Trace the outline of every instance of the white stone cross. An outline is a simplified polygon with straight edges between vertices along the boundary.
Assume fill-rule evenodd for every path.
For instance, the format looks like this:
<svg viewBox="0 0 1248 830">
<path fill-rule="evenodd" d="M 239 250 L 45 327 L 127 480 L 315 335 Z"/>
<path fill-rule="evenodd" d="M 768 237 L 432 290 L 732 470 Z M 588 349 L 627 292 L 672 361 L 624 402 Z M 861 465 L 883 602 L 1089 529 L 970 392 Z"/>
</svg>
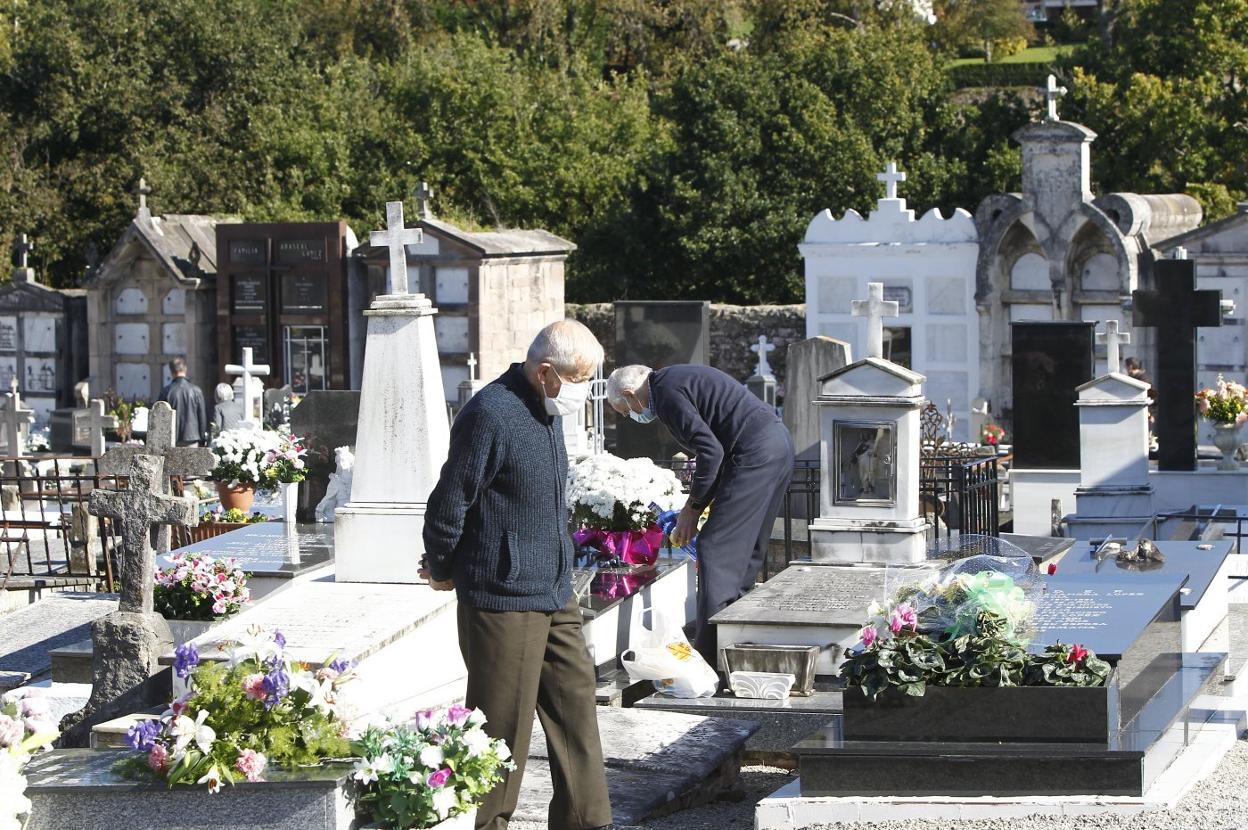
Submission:
<svg viewBox="0 0 1248 830">
<path fill-rule="evenodd" d="M 5 407 L 3 415 L 3 426 L 6 442 L 6 449 L 8 456 L 16 458 L 25 455 L 26 450 L 24 444 L 29 425 L 34 421 L 35 414 L 33 410 L 23 408 L 16 377 L 11 380 L 11 391 L 5 394 Z"/>
<path fill-rule="evenodd" d="M 1121 368 L 1119 345 L 1129 345 L 1131 341 L 1131 332 L 1119 332 L 1119 320 L 1109 320 L 1104 323 L 1105 331 L 1096 333 L 1096 343 L 1106 345 L 1108 373 L 1119 373 Z"/>
<path fill-rule="evenodd" d="M 885 184 L 886 188 L 886 199 L 892 200 L 897 198 L 898 183 L 906 181 L 907 175 L 905 172 L 898 170 L 895 161 L 891 161 L 887 164 L 884 172 L 877 174 L 876 178 Z"/>
<path fill-rule="evenodd" d="M 14 245 L 14 249 L 19 258 L 18 267 L 23 269 L 28 267 L 28 255 L 34 248 L 33 244 L 29 240 L 27 234 L 22 233 Z"/>
<path fill-rule="evenodd" d="M 152 192 L 150 187 L 147 184 L 144 177 L 141 177 L 135 191 L 139 199 L 139 211 L 147 210 L 146 196 Z"/>
<path fill-rule="evenodd" d="M 1054 121 L 1060 120 L 1057 109 L 1057 104 L 1060 97 L 1065 95 L 1068 91 L 1066 87 L 1058 85 L 1056 77 L 1051 73 L 1047 79 L 1045 94 L 1047 107 L 1047 120 Z"/>
<path fill-rule="evenodd" d="M 431 205 L 431 200 L 434 195 L 433 189 L 428 186 L 427 182 L 421 181 L 420 185 L 413 193 L 418 202 L 418 216 L 422 219 L 431 219 L 433 216 Z"/>
<path fill-rule="evenodd" d="M 758 355 L 758 362 L 755 374 L 760 377 L 767 377 L 772 375 L 772 371 L 767 358 L 767 354 L 777 349 L 774 343 L 769 343 L 765 335 L 759 335 L 757 344 L 750 346 L 750 350 Z"/>
<path fill-rule="evenodd" d="M 253 376 L 262 377 L 269 375 L 270 367 L 266 364 L 257 364 L 253 362 L 253 347 L 242 347 L 242 365 L 232 364 L 225 366 L 226 373 L 235 376 L 242 376 L 242 388 L 244 417 L 241 425 L 256 429 L 258 424 L 255 418 L 256 399 L 251 381 Z"/>
<path fill-rule="evenodd" d="M 851 311 L 853 316 L 867 316 L 867 356 L 882 359 L 883 355 L 883 317 L 898 317 L 900 304 L 896 301 L 884 301 L 883 296 L 883 283 L 873 282 L 868 284 L 868 300 L 852 300 Z"/>
<path fill-rule="evenodd" d="M 475 353 L 470 353 L 467 360 L 467 364 L 469 371 L 469 381 L 476 381 L 476 366 L 479 364 L 475 357 Z"/>
<path fill-rule="evenodd" d="M 387 247 L 389 251 L 389 272 L 387 280 L 387 293 L 404 295 L 409 293 L 407 270 L 406 246 L 420 244 L 423 240 L 423 234 L 420 228 L 404 228 L 403 201 L 386 202 L 387 228 L 383 231 L 371 231 L 370 242 L 373 247 Z"/>
<path fill-rule="evenodd" d="M 81 423 L 89 430 L 90 438 L 90 451 L 91 457 L 96 458 L 103 456 L 106 444 L 104 430 L 109 429 L 115 429 L 118 424 L 116 416 L 104 414 L 104 403 L 102 399 L 96 398 L 91 400 L 87 409 L 87 414 Z"/>
<path fill-rule="evenodd" d="M 1178 260 L 1184 260 L 1188 259 L 1188 252 L 1186 248 L 1182 246 L 1175 247 L 1171 254 L 1171 259 Z"/>
</svg>

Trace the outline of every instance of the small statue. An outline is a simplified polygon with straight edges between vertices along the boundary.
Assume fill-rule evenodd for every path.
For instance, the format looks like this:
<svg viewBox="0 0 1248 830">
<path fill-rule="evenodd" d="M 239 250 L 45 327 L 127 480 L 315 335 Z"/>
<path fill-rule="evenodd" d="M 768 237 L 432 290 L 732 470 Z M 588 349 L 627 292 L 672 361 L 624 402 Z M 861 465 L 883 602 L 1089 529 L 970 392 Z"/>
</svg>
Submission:
<svg viewBox="0 0 1248 830">
<path fill-rule="evenodd" d="M 1158 567 L 1165 562 L 1165 558 L 1154 542 L 1144 539 L 1134 548 L 1122 548 L 1117 555 L 1117 562 L 1127 566 L 1134 566 L 1143 570 L 1152 569 Z"/>
<path fill-rule="evenodd" d="M 318 522 L 334 523 L 336 509 L 348 503 L 351 496 L 354 456 L 347 445 L 335 448 L 336 471 L 330 475 L 326 493 L 315 509 L 315 517 Z"/>
</svg>

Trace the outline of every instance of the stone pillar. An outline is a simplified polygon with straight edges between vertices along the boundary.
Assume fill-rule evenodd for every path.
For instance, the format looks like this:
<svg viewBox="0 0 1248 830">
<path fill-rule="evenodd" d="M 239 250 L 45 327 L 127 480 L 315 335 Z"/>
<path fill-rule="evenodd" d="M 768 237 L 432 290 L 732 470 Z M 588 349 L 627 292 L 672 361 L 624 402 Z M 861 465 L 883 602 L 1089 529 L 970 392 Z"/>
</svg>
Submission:
<svg viewBox="0 0 1248 830">
<path fill-rule="evenodd" d="M 821 436 L 820 447 L 821 475 L 820 514 L 810 525 L 812 557 L 818 563 L 914 563 L 925 559 L 929 523 L 921 514 L 919 500 L 920 468 L 920 411 L 925 402 L 921 385 L 925 377 L 881 358 L 868 357 L 823 377 L 816 405 L 820 406 Z"/>
<path fill-rule="evenodd" d="M 1148 384 L 1115 371 L 1078 387 L 1077 402 L 1080 425 L 1080 484 L 1076 492 L 1076 513 L 1066 519 L 1072 536 L 1082 539 L 1096 539 L 1112 536 L 1134 539 L 1153 514 L 1153 489 L 1149 479 L 1148 442 Z"/>
<path fill-rule="evenodd" d="M 392 294 L 378 296 L 366 313 L 367 331 L 351 497 L 351 501 L 337 510 L 335 525 L 336 581 L 408 583 L 418 582 L 419 562 L 423 554 L 422 533 L 427 501 L 449 449 L 449 426 L 433 323 L 434 308 L 424 295 Z"/>
</svg>

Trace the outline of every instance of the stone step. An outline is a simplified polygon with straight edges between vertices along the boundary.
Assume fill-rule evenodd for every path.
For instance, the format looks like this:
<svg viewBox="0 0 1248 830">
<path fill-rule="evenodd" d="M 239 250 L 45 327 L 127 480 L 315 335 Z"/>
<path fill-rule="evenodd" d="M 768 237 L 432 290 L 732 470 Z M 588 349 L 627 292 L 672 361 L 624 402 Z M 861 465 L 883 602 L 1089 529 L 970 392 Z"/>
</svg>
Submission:
<svg viewBox="0 0 1248 830">
<path fill-rule="evenodd" d="M 652 694 L 654 690 L 653 682 L 647 681 L 633 682 L 622 668 L 606 671 L 599 671 L 596 699 L 598 705 L 619 708 L 633 707 L 639 701 Z"/>
<path fill-rule="evenodd" d="M 0 629 L 0 671 L 25 673 L 36 680 L 50 676 L 52 668 L 51 652 L 90 638 L 90 622 L 115 610 L 117 606 L 116 595 L 66 592 L 50 594 L 33 604 L 5 614 Z"/>
<path fill-rule="evenodd" d="M 49 651 L 51 662 L 51 674 L 54 682 L 93 683 L 93 653 L 92 640 L 86 638 Z"/>
</svg>

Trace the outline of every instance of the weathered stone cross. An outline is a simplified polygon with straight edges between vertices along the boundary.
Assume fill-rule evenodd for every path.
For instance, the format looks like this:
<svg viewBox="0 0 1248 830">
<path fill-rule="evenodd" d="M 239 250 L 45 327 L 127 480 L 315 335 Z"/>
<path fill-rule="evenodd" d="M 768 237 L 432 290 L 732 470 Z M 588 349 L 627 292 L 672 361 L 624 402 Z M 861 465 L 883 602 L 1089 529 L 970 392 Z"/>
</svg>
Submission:
<svg viewBox="0 0 1248 830">
<path fill-rule="evenodd" d="M 225 368 L 226 373 L 235 376 L 241 376 L 243 382 L 242 403 L 244 412 L 243 425 L 253 428 L 258 426 L 255 413 L 256 409 L 256 399 L 251 381 L 253 376 L 260 377 L 268 376 L 271 368 L 266 364 L 257 364 L 253 362 L 253 347 L 242 347 L 242 364 L 228 364 Z"/>
<path fill-rule="evenodd" d="M 162 460 L 163 476 L 152 492 L 167 496 L 170 492 L 170 477 L 199 478 L 209 476 L 215 464 L 215 454 L 207 447 L 176 447 L 176 413 L 166 401 L 154 403 L 150 411 L 145 446 L 141 448 L 135 447 L 114 448 L 103 455 L 98 464 L 101 473 L 107 475 L 128 475 L 127 471 L 140 457 L 155 457 Z M 157 533 L 154 543 L 160 553 L 170 550 L 170 530 L 166 528 Z"/>
<path fill-rule="evenodd" d="M 1121 369 L 1119 345 L 1129 345 L 1131 341 L 1131 333 L 1119 331 L 1119 322 L 1115 320 L 1109 320 L 1105 322 L 1105 331 L 1096 334 L 1096 342 L 1107 346 L 1107 368 L 1109 373 L 1118 373 Z"/>
<path fill-rule="evenodd" d="M 139 202 L 138 208 L 140 212 L 144 211 L 148 209 L 146 198 L 152 191 L 145 181 L 145 177 L 141 177 L 134 192 L 138 196 Z"/>
<path fill-rule="evenodd" d="M 428 186 L 427 182 L 421 181 L 420 185 L 413 193 L 418 202 L 418 216 L 422 219 L 431 219 L 433 216 L 431 205 L 431 200 L 434 195 L 433 189 Z"/>
<path fill-rule="evenodd" d="M 33 243 L 29 241 L 27 234 L 21 233 L 14 245 L 14 250 L 18 257 L 18 262 L 17 267 L 24 269 L 28 267 L 28 255 L 34 248 Z"/>
<path fill-rule="evenodd" d="M 883 283 L 873 282 L 868 284 L 868 300 L 852 300 L 851 311 L 853 316 L 867 316 L 867 357 L 883 359 L 883 317 L 898 317 L 900 304 L 896 301 L 884 301 L 883 296 Z"/>
<path fill-rule="evenodd" d="M 897 199 L 898 183 L 906 181 L 907 177 L 905 172 L 898 170 L 896 163 L 890 160 L 887 164 L 884 172 L 877 174 L 876 178 L 885 184 L 886 188 L 886 199 Z"/>
<path fill-rule="evenodd" d="M 1063 86 L 1058 85 L 1056 77 L 1050 73 L 1047 79 L 1045 92 L 1047 111 L 1046 115 L 1047 120 L 1054 121 L 1060 120 L 1058 115 L 1057 106 L 1059 98 L 1067 93 L 1067 88 Z"/>
<path fill-rule="evenodd" d="M 99 458 L 103 456 L 105 451 L 105 429 L 116 429 L 118 422 L 116 416 L 104 414 L 104 400 L 96 398 L 91 400 L 87 410 L 87 415 L 79 422 L 89 430 L 90 440 L 90 453 L 92 458 Z"/>
<path fill-rule="evenodd" d="M 772 375 L 772 371 L 767 358 L 767 354 L 777 349 L 774 343 L 769 343 L 765 335 L 760 335 L 756 344 L 750 346 L 750 350 L 759 356 L 755 374 L 756 376 L 765 377 Z"/>
<path fill-rule="evenodd" d="M 34 420 L 35 415 L 34 410 L 23 408 L 17 379 L 14 375 L 10 382 L 11 391 L 5 394 L 5 409 L 3 415 L 3 426 L 6 443 L 6 450 L 8 455 L 15 458 L 25 455 L 25 437 L 30 425 Z"/>
<path fill-rule="evenodd" d="M 114 448 L 101 459 L 101 468 L 109 468 L 109 473 L 128 477 L 128 488 L 124 490 L 95 489 L 90 493 L 88 509 L 91 514 L 113 520 L 121 531 L 123 555 L 117 571 L 122 584 L 119 611 L 149 613 L 153 612 L 154 556 L 151 540 L 153 526 L 180 524 L 194 526 L 197 522 L 195 506 L 184 499 L 166 495 L 160 492 L 167 479 L 164 457 L 143 452 L 137 454 L 128 451 L 138 448 Z"/>
<path fill-rule="evenodd" d="M 475 353 L 470 353 L 467 361 L 467 365 L 469 370 L 469 381 L 476 381 L 476 366 L 479 364 L 475 357 Z"/>
<path fill-rule="evenodd" d="M 383 231 L 371 231 L 370 242 L 373 247 L 387 247 L 389 251 L 389 271 L 387 281 L 387 293 L 404 295 L 409 293 L 407 270 L 406 246 L 420 244 L 423 240 L 423 232 L 418 228 L 404 228 L 403 201 L 386 202 L 387 229 Z"/>
</svg>

